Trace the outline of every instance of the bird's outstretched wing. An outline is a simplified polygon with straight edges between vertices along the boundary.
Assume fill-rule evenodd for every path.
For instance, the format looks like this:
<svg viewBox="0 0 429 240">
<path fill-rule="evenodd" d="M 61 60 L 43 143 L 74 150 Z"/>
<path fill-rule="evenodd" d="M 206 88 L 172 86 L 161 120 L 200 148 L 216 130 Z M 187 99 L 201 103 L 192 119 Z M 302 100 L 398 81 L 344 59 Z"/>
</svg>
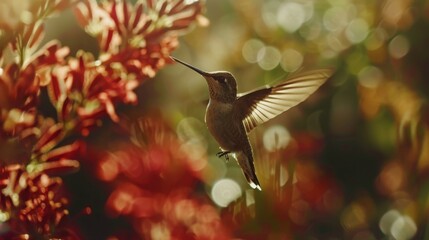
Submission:
<svg viewBox="0 0 429 240">
<path fill-rule="evenodd" d="M 255 127 L 275 117 L 300 103 L 317 90 L 332 74 L 332 69 L 320 69 L 301 73 L 300 73 L 291 77 L 283 83 L 275 86 L 269 87 L 239 95 L 235 104 L 240 113 L 246 132 L 250 132 Z"/>
</svg>

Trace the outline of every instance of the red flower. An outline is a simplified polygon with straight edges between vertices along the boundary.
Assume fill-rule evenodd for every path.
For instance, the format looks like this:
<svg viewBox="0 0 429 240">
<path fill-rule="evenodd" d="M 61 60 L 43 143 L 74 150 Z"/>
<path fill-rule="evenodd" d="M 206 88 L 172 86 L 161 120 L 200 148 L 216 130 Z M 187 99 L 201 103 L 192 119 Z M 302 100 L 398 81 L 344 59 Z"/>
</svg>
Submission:
<svg viewBox="0 0 429 240">
<path fill-rule="evenodd" d="M 9 50 L 17 54 L 18 58 L 15 58 L 11 61 L 17 59 L 17 63 L 21 68 L 25 68 L 31 61 L 33 54 L 37 49 L 44 36 L 44 29 L 43 20 L 47 17 L 62 10 L 78 1 L 76 0 L 59 0 L 55 1 L 49 0 L 48 1 L 42 0 L 23 0 L 18 4 L 12 2 L 14 1 L 3 1 L 1 4 L 2 10 L 6 11 L 10 14 L 4 14 L 7 18 L 0 16 L 0 31 L 4 33 L 0 38 L 0 61 L 4 56 L 3 52 Z M 9 45 L 10 49 L 6 49 Z"/>
<path fill-rule="evenodd" d="M 97 38 L 103 53 L 115 54 L 128 47 L 142 48 L 153 43 L 158 43 L 164 37 L 174 31 L 185 29 L 202 15 L 202 2 L 197 0 L 189 3 L 183 0 L 175 1 L 168 0 L 159 4 L 155 3 L 151 0 L 144 1 L 138 1 L 134 6 L 127 1 L 106 1 L 98 4 L 95 0 L 87 0 L 78 4 L 75 13 L 79 22 L 86 31 Z"/>
<path fill-rule="evenodd" d="M 28 236 L 37 237 L 56 237 L 63 219 L 68 213 L 65 207 L 68 203 L 67 199 L 63 197 L 60 190 L 62 182 L 60 178 L 51 178 L 41 172 L 35 173 L 29 173 L 24 170 L 23 166 L 17 165 L 12 165 L 0 169 L 0 210 L 5 220 L 3 221 L 8 227 L 8 233 L 2 233 L 11 238 L 16 238 Z"/>
<path fill-rule="evenodd" d="M 36 73 L 35 68 L 32 64 L 23 70 L 21 70 L 17 64 L 10 64 L 5 67 L 2 74 L 0 74 L 0 94 L 2 99 L 0 102 L 0 109 L 9 109 L 18 108 L 24 111 L 34 110 L 40 90 L 39 82 L 36 78 Z"/>
<path fill-rule="evenodd" d="M 123 76 L 106 73 L 104 66 L 101 66 L 94 62 L 91 54 L 80 52 L 76 59 L 70 59 L 66 65 L 57 68 L 52 72 L 50 84 L 47 86 L 50 99 L 57 110 L 58 118 L 72 128 L 76 127 L 85 135 L 90 127 L 96 125 L 100 118 L 106 114 L 114 121 L 118 121 L 118 117 L 115 110 L 115 105 L 121 103 L 136 103 L 137 97 L 133 91 L 137 84 L 135 80 L 123 78 Z"/>
<path fill-rule="evenodd" d="M 177 35 L 179 30 L 185 30 L 196 20 L 201 19 L 202 5 L 201 1 L 195 1 L 188 3 L 182 0 L 178 1 L 165 1 L 160 4 L 155 3 L 151 0 L 144 2 L 139 0 L 134 6 L 126 1 L 106 1 L 98 4 L 95 0 L 88 0 L 77 5 L 75 13 L 79 22 L 86 31 L 91 35 L 97 38 L 101 51 L 100 59 L 109 71 L 115 71 L 120 70 L 132 75 L 133 79 L 142 80 L 155 75 L 156 71 L 172 60 L 168 59 L 170 54 L 177 46 Z"/>
<path fill-rule="evenodd" d="M 73 132 L 78 131 L 83 135 L 88 135 L 91 127 L 100 124 L 101 118 L 108 116 L 115 122 L 119 121 L 116 106 L 122 104 L 134 104 L 138 101 L 134 90 L 142 80 L 151 77 L 170 60 L 169 55 L 177 46 L 177 32 L 186 28 L 200 16 L 202 5 L 198 0 L 188 4 L 184 1 L 167 1 L 157 5 L 153 1 L 139 2 L 134 5 L 124 1 L 115 1 L 98 3 L 94 0 L 89 0 L 79 4 L 76 10 L 76 15 L 87 32 L 94 34 L 100 42 L 101 56 L 96 60 L 91 53 L 80 51 L 76 57 L 69 57 L 69 48 L 63 47 L 56 41 L 49 42 L 43 47 L 38 47 L 44 36 L 43 20 L 47 16 L 70 5 L 76 0 L 26 1 L 17 22 L 5 22 L 0 15 L 0 32 L 4 32 L 0 40 L 0 126 L 0 214 L 8 232 L 0 237 L 13 238 L 78 238 L 71 231 L 63 226 L 68 201 L 60 191 L 62 183 L 61 179 L 52 176 L 78 169 L 79 163 L 76 159 L 84 144 L 73 138 Z M 152 180 L 160 181 L 160 191 L 178 188 L 188 191 L 198 181 L 198 171 L 195 166 L 205 162 L 205 158 L 190 161 L 186 155 L 178 150 L 182 144 L 168 131 L 167 138 L 153 142 L 144 149 L 132 146 L 117 151 L 102 162 L 115 166 L 117 173 L 110 180 L 118 178 L 118 182 L 127 186 L 133 182 L 148 189 L 157 190 Z M 169 226 L 202 239 L 212 238 L 213 233 L 221 229 L 217 215 L 209 205 L 185 194 L 180 197 L 190 202 L 196 201 L 190 205 L 205 214 L 186 220 L 174 219 Z M 44 109 L 44 87 L 58 116 L 49 116 L 50 109 Z M 132 217 L 134 223 L 140 224 L 140 210 L 127 214 L 115 205 L 111 210 Z M 164 193 L 162 198 L 151 199 L 165 205 L 173 204 L 160 200 L 168 197 Z M 150 216 L 166 216 L 157 209 Z M 127 195 L 115 194 L 121 189 L 116 189 L 111 199 Z M 143 236 L 149 236 L 146 231 L 135 228 Z M 165 181 L 165 175 L 170 175 L 169 181 Z M 123 161 L 118 161 L 117 156 L 123 157 Z"/>
<path fill-rule="evenodd" d="M 59 146 L 60 142 L 64 139 L 66 132 L 62 124 L 61 123 L 51 124 L 48 123 L 40 128 L 41 134 L 36 136 L 37 141 L 34 144 L 32 148 L 31 160 L 30 164 L 26 167 L 27 171 L 32 172 L 38 172 L 40 171 L 45 173 L 58 175 L 61 173 L 74 171 L 78 169 L 80 163 L 75 159 L 78 157 L 80 150 L 83 146 L 82 142 L 76 141 L 69 145 Z"/>
<path fill-rule="evenodd" d="M 143 48 L 138 49 L 129 46 L 123 49 L 122 51 L 103 59 L 105 59 L 103 63 L 106 65 L 106 70 L 110 72 L 115 72 L 119 71 L 126 72 L 134 78 L 140 81 L 145 79 L 154 77 L 157 71 L 172 61 L 169 57 L 171 52 L 178 46 L 178 41 L 176 37 L 172 36 L 168 36 L 157 42 L 155 42 Z"/>
<path fill-rule="evenodd" d="M 51 80 L 47 73 L 51 68 L 57 64 L 64 62 L 64 58 L 68 53 L 68 48 L 61 48 L 55 40 L 48 43 L 33 55 L 29 57 L 25 67 L 21 66 L 17 63 L 8 63 L 2 68 L 0 65 L 0 139 L 10 137 L 16 137 L 21 140 L 25 139 L 33 135 L 38 119 L 38 113 L 37 106 L 39 102 L 39 96 L 42 86 Z"/>
</svg>

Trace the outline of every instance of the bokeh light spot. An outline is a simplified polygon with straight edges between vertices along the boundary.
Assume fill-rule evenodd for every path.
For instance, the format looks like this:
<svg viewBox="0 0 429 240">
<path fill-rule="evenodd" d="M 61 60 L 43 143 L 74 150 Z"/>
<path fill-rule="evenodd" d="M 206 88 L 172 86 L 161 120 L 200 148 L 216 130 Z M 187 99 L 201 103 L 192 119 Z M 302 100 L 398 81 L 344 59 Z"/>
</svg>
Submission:
<svg viewBox="0 0 429 240">
<path fill-rule="evenodd" d="M 196 140 L 193 140 L 195 141 L 190 140 L 182 144 L 181 149 L 187 154 L 188 158 L 188 162 L 192 170 L 197 171 L 199 171 L 206 167 L 207 163 L 206 152 L 207 154 L 207 143 Z"/>
<path fill-rule="evenodd" d="M 399 211 L 392 209 L 394 210 L 390 210 L 387 212 L 380 218 L 379 225 L 380 230 L 386 235 L 390 233 L 390 228 L 391 230 L 392 225 L 401 215 L 399 212 Z"/>
<path fill-rule="evenodd" d="M 112 211 L 111 213 L 112 215 L 116 215 L 127 214 L 131 212 L 133 208 L 133 203 L 135 200 L 137 193 L 139 190 L 138 188 L 132 185 L 123 184 L 125 185 L 120 186 L 122 187 L 111 194 L 106 205 L 106 207 Z"/>
<path fill-rule="evenodd" d="M 191 200 L 187 199 L 183 199 L 185 200 L 180 200 L 179 202 L 175 203 L 174 210 L 175 215 L 177 219 L 180 219 L 185 222 L 189 222 L 190 223 L 197 213 L 194 204 Z"/>
<path fill-rule="evenodd" d="M 20 19 L 22 23 L 27 24 L 31 24 L 31 21 L 32 23 L 34 16 L 33 18 L 33 14 L 29 11 L 23 11 L 20 16 Z"/>
<path fill-rule="evenodd" d="M 378 68 L 374 66 L 365 66 L 358 74 L 358 80 L 361 85 L 368 88 L 376 88 L 380 83 L 383 79 L 383 72 Z"/>
<path fill-rule="evenodd" d="M 282 27 L 285 31 L 290 32 L 294 32 L 300 28 L 305 21 L 306 19 L 306 14 L 303 5 L 295 2 L 286 2 L 280 6 L 277 13 L 277 21 L 278 25 Z"/>
<path fill-rule="evenodd" d="M 405 175 L 403 167 L 400 164 L 396 162 L 391 162 L 383 167 L 383 168 L 377 179 L 377 185 L 379 188 L 380 192 L 390 195 L 392 195 L 400 191 L 404 184 L 406 179 L 406 175 Z"/>
<path fill-rule="evenodd" d="M 9 220 L 10 218 L 10 214 L 7 212 L 0 211 L 0 223 L 3 222 L 5 222 Z"/>
<path fill-rule="evenodd" d="M 393 237 L 397 240 L 407 240 L 413 238 L 417 231 L 417 227 L 413 219 L 408 216 L 400 216 L 392 224 L 390 232 Z"/>
<path fill-rule="evenodd" d="M 401 35 L 398 35 L 391 40 L 388 46 L 388 50 L 390 55 L 394 58 L 399 59 L 405 56 L 409 51 L 410 46 L 409 42 L 407 38 Z"/>
<path fill-rule="evenodd" d="M 119 172 L 119 166 L 118 164 L 113 157 L 112 158 L 108 158 L 100 162 L 98 166 L 98 171 L 97 171 L 99 178 L 105 181 L 110 181 L 114 179 L 115 179 Z"/>
<path fill-rule="evenodd" d="M 245 60 L 250 63 L 256 63 L 261 59 L 259 58 L 258 57 L 258 52 L 264 47 L 264 43 L 261 41 L 257 39 L 251 39 L 247 41 L 246 41 L 243 46 L 242 49 L 242 54 Z"/>
<path fill-rule="evenodd" d="M 158 240 L 165 239 L 171 239 L 171 235 L 169 227 L 166 224 L 162 223 L 156 223 L 158 224 L 153 224 L 150 230 L 150 233 L 151 239 L 160 239 Z"/>
<path fill-rule="evenodd" d="M 368 50 L 374 50 L 380 48 L 384 43 L 386 39 L 387 34 L 385 30 L 382 28 L 376 28 L 376 29 L 370 32 L 366 40 L 365 44 Z"/>
<path fill-rule="evenodd" d="M 344 211 L 341 217 L 341 223 L 343 227 L 346 231 L 352 231 L 359 228 L 364 227 L 367 222 L 367 217 L 365 209 L 360 205 L 358 204 L 352 204 Z"/>
<path fill-rule="evenodd" d="M 349 43 L 342 38 L 338 38 L 340 37 L 336 34 L 331 33 L 326 36 L 326 42 L 330 48 L 331 49 L 336 52 L 339 52 L 349 47 L 350 45 L 350 43 Z"/>
<path fill-rule="evenodd" d="M 263 144 L 266 150 L 270 151 L 274 151 L 285 148 L 289 143 L 291 139 L 291 136 L 289 132 L 284 126 L 278 125 L 274 125 L 269 128 L 264 132 L 263 139 Z"/>
<path fill-rule="evenodd" d="M 281 55 L 278 49 L 274 47 L 270 46 L 266 46 L 266 47 L 261 48 L 258 52 L 257 58 L 261 60 L 257 64 L 264 70 L 271 70 L 275 68 L 280 62 L 281 58 Z"/>
<path fill-rule="evenodd" d="M 279 7 L 279 3 L 276 1 L 267 1 L 267 3 L 263 5 L 262 10 L 262 17 L 264 24 L 268 27 L 273 29 L 278 27 L 276 12 L 278 11 Z"/>
<path fill-rule="evenodd" d="M 321 34 L 322 30 L 322 26 L 319 22 L 315 21 L 312 21 L 300 28 L 299 33 L 300 35 L 308 41 L 311 41 L 317 39 Z"/>
<path fill-rule="evenodd" d="M 358 18 L 353 20 L 352 20 L 346 28 L 345 33 L 346 38 L 352 43 L 355 44 L 359 43 L 366 39 L 369 29 L 368 23 L 363 19 Z"/>
<path fill-rule="evenodd" d="M 326 11 L 323 17 L 323 24 L 326 29 L 330 31 L 337 31 L 342 29 L 347 26 L 348 20 L 347 14 L 344 8 L 338 7 L 332 7 Z"/>
<path fill-rule="evenodd" d="M 407 18 L 409 18 L 409 14 L 408 12 L 410 7 L 409 6 L 410 2 L 406 1 L 388 0 L 385 3 L 383 8 L 381 12 L 383 19 L 388 24 L 392 26 L 400 26 L 406 23 L 407 21 L 408 23 Z"/>
<path fill-rule="evenodd" d="M 289 72 L 293 72 L 297 70 L 302 65 L 304 58 L 302 54 L 301 53 L 294 49 L 287 49 L 283 51 L 282 59 L 280 63 L 281 67 L 286 71 Z"/>
<path fill-rule="evenodd" d="M 222 179 L 214 183 L 214 184 L 211 191 L 211 195 L 213 200 L 218 206 L 222 207 L 226 207 L 232 202 L 239 198 L 242 194 L 242 190 L 238 183 L 233 180 L 229 179 Z"/>
</svg>

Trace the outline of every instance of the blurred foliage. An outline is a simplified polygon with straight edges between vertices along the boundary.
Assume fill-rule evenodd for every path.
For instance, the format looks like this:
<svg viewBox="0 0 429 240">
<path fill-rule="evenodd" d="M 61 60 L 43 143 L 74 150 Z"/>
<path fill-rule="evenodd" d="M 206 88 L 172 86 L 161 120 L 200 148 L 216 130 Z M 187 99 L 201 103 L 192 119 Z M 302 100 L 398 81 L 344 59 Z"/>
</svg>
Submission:
<svg viewBox="0 0 429 240">
<path fill-rule="evenodd" d="M 284 72 L 334 65 L 337 72 L 328 83 L 306 102 L 259 128 L 250 136 L 254 147 L 256 167 L 263 189 L 262 193 L 245 190 L 241 198 L 231 204 L 222 212 L 236 230 L 237 236 L 246 239 L 429 239 L 427 230 L 428 212 L 428 112 L 427 108 L 428 84 L 426 80 L 428 56 L 424 43 L 429 39 L 427 33 L 429 4 L 424 1 L 387 0 L 383 1 L 271 1 L 230 1 L 208 4 L 208 17 L 211 21 L 210 27 L 196 30 L 185 37 L 177 55 L 205 70 L 228 69 L 238 78 L 239 90 L 243 92 L 267 83 L 275 83 L 284 77 Z M 189 106 L 205 98 L 204 83 L 191 89 L 178 90 L 179 93 L 186 92 L 183 97 L 185 104 L 190 94 L 194 97 Z M 196 78 L 195 85 L 202 80 L 183 69 L 186 81 Z M 193 113 L 187 107 L 183 107 L 186 117 Z M 193 116 L 203 116 L 202 106 Z M 216 143 L 209 150 L 215 151 Z"/>
<path fill-rule="evenodd" d="M 78 1 L 80 5 L 60 5 L 53 9 L 62 13 L 44 20 L 44 25 L 33 24 L 20 12 L 37 12 L 27 0 L 23 4 L 0 3 L 0 47 L 2 51 L 0 74 L 4 82 L 19 81 L 14 92 L 25 92 L 25 98 L 12 94 L 8 87 L 0 86 L 1 134 L 1 159 L 0 238 L 34 236 L 94 239 L 402 239 L 429 239 L 429 113 L 427 101 L 429 94 L 429 54 L 426 45 L 429 41 L 429 2 L 416 0 L 320 0 L 302 1 L 298 0 L 208 1 L 155 1 L 133 1 L 128 5 L 131 15 L 123 14 L 122 1 Z M 237 78 L 239 92 L 282 81 L 292 72 L 329 66 L 336 70 L 334 76 L 305 102 L 254 130 L 250 135 L 255 157 L 255 166 L 263 191 L 255 191 L 249 188 L 237 164 L 217 158 L 218 146 L 207 131 L 203 119 L 209 92 L 203 78 L 180 65 L 163 68 L 170 54 L 207 71 L 228 70 Z M 82 81 L 103 79 L 109 83 L 95 87 L 80 95 L 76 93 L 62 97 L 55 89 L 63 74 Z M 190 18 L 183 17 L 180 12 L 188 12 L 189 8 L 175 8 L 175 3 L 198 4 Z M 133 25 L 125 18 L 142 14 L 143 24 Z M 26 39 L 29 48 L 16 53 L 22 58 L 10 57 Z M 43 227 L 47 222 L 57 226 L 55 235 Z M 61 71 L 51 71 L 51 64 L 62 65 Z M 17 198 L 28 199 L 25 206 L 15 203 Z M 42 206 L 49 206 L 49 210 L 31 215 Z M 37 45 L 47 49 L 46 55 L 39 55 Z M 177 21 L 172 26 L 163 14 Z M 160 24 L 149 28 L 149 19 Z M 15 41 L 20 34 L 28 38 Z M 76 4 L 71 1 L 49 1 Z M 50 39 L 58 39 L 62 47 Z M 34 34 L 24 34 L 31 28 Z M 185 34 L 178 41 L 177 34 Z M 72 92 L 77 86 L 66 88 Z M 43 216 L 38 222 L 35 216 Z"/>
</svg>

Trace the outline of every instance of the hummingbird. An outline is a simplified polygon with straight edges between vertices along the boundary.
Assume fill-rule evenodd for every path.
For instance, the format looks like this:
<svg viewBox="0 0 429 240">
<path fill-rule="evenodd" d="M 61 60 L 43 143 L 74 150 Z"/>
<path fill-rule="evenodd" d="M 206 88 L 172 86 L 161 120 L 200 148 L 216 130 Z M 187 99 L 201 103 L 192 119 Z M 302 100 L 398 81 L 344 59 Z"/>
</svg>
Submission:
<svg viewBox="0 0 429 240">
<path fill-rule="evenodd" d="M 250 186 L 254 189 L 262 190 L 255 171 L 253 155 L 253 151 L 247 135 L 257 126 L 275 117 L 293 107 L 306 99 L 309 95 L 313 93 L 331 76 L 333 71 L 330 69 L 320 69 L 296 74 L 286 79 L 283 83 L 273 86 L 268 85 L 262 88 L 245 93 L 237 94 L 237 83 L 235 78 L 230 72 L 222 71 L 207 72 L 193 66 L 174 57 L 170 58 L 200 74 L 206 80 L 209 90 L 209 102 L 206 109 L 205 118 L 205 122 L 210 133 L 220 146 L 221 152 L 217 153 L 218 158 L 224 156 L 228 162 L 229 158 L 227 154 L 231 154 L 237 161 L 243 172 L 246 179 Z"/>
</svg>

